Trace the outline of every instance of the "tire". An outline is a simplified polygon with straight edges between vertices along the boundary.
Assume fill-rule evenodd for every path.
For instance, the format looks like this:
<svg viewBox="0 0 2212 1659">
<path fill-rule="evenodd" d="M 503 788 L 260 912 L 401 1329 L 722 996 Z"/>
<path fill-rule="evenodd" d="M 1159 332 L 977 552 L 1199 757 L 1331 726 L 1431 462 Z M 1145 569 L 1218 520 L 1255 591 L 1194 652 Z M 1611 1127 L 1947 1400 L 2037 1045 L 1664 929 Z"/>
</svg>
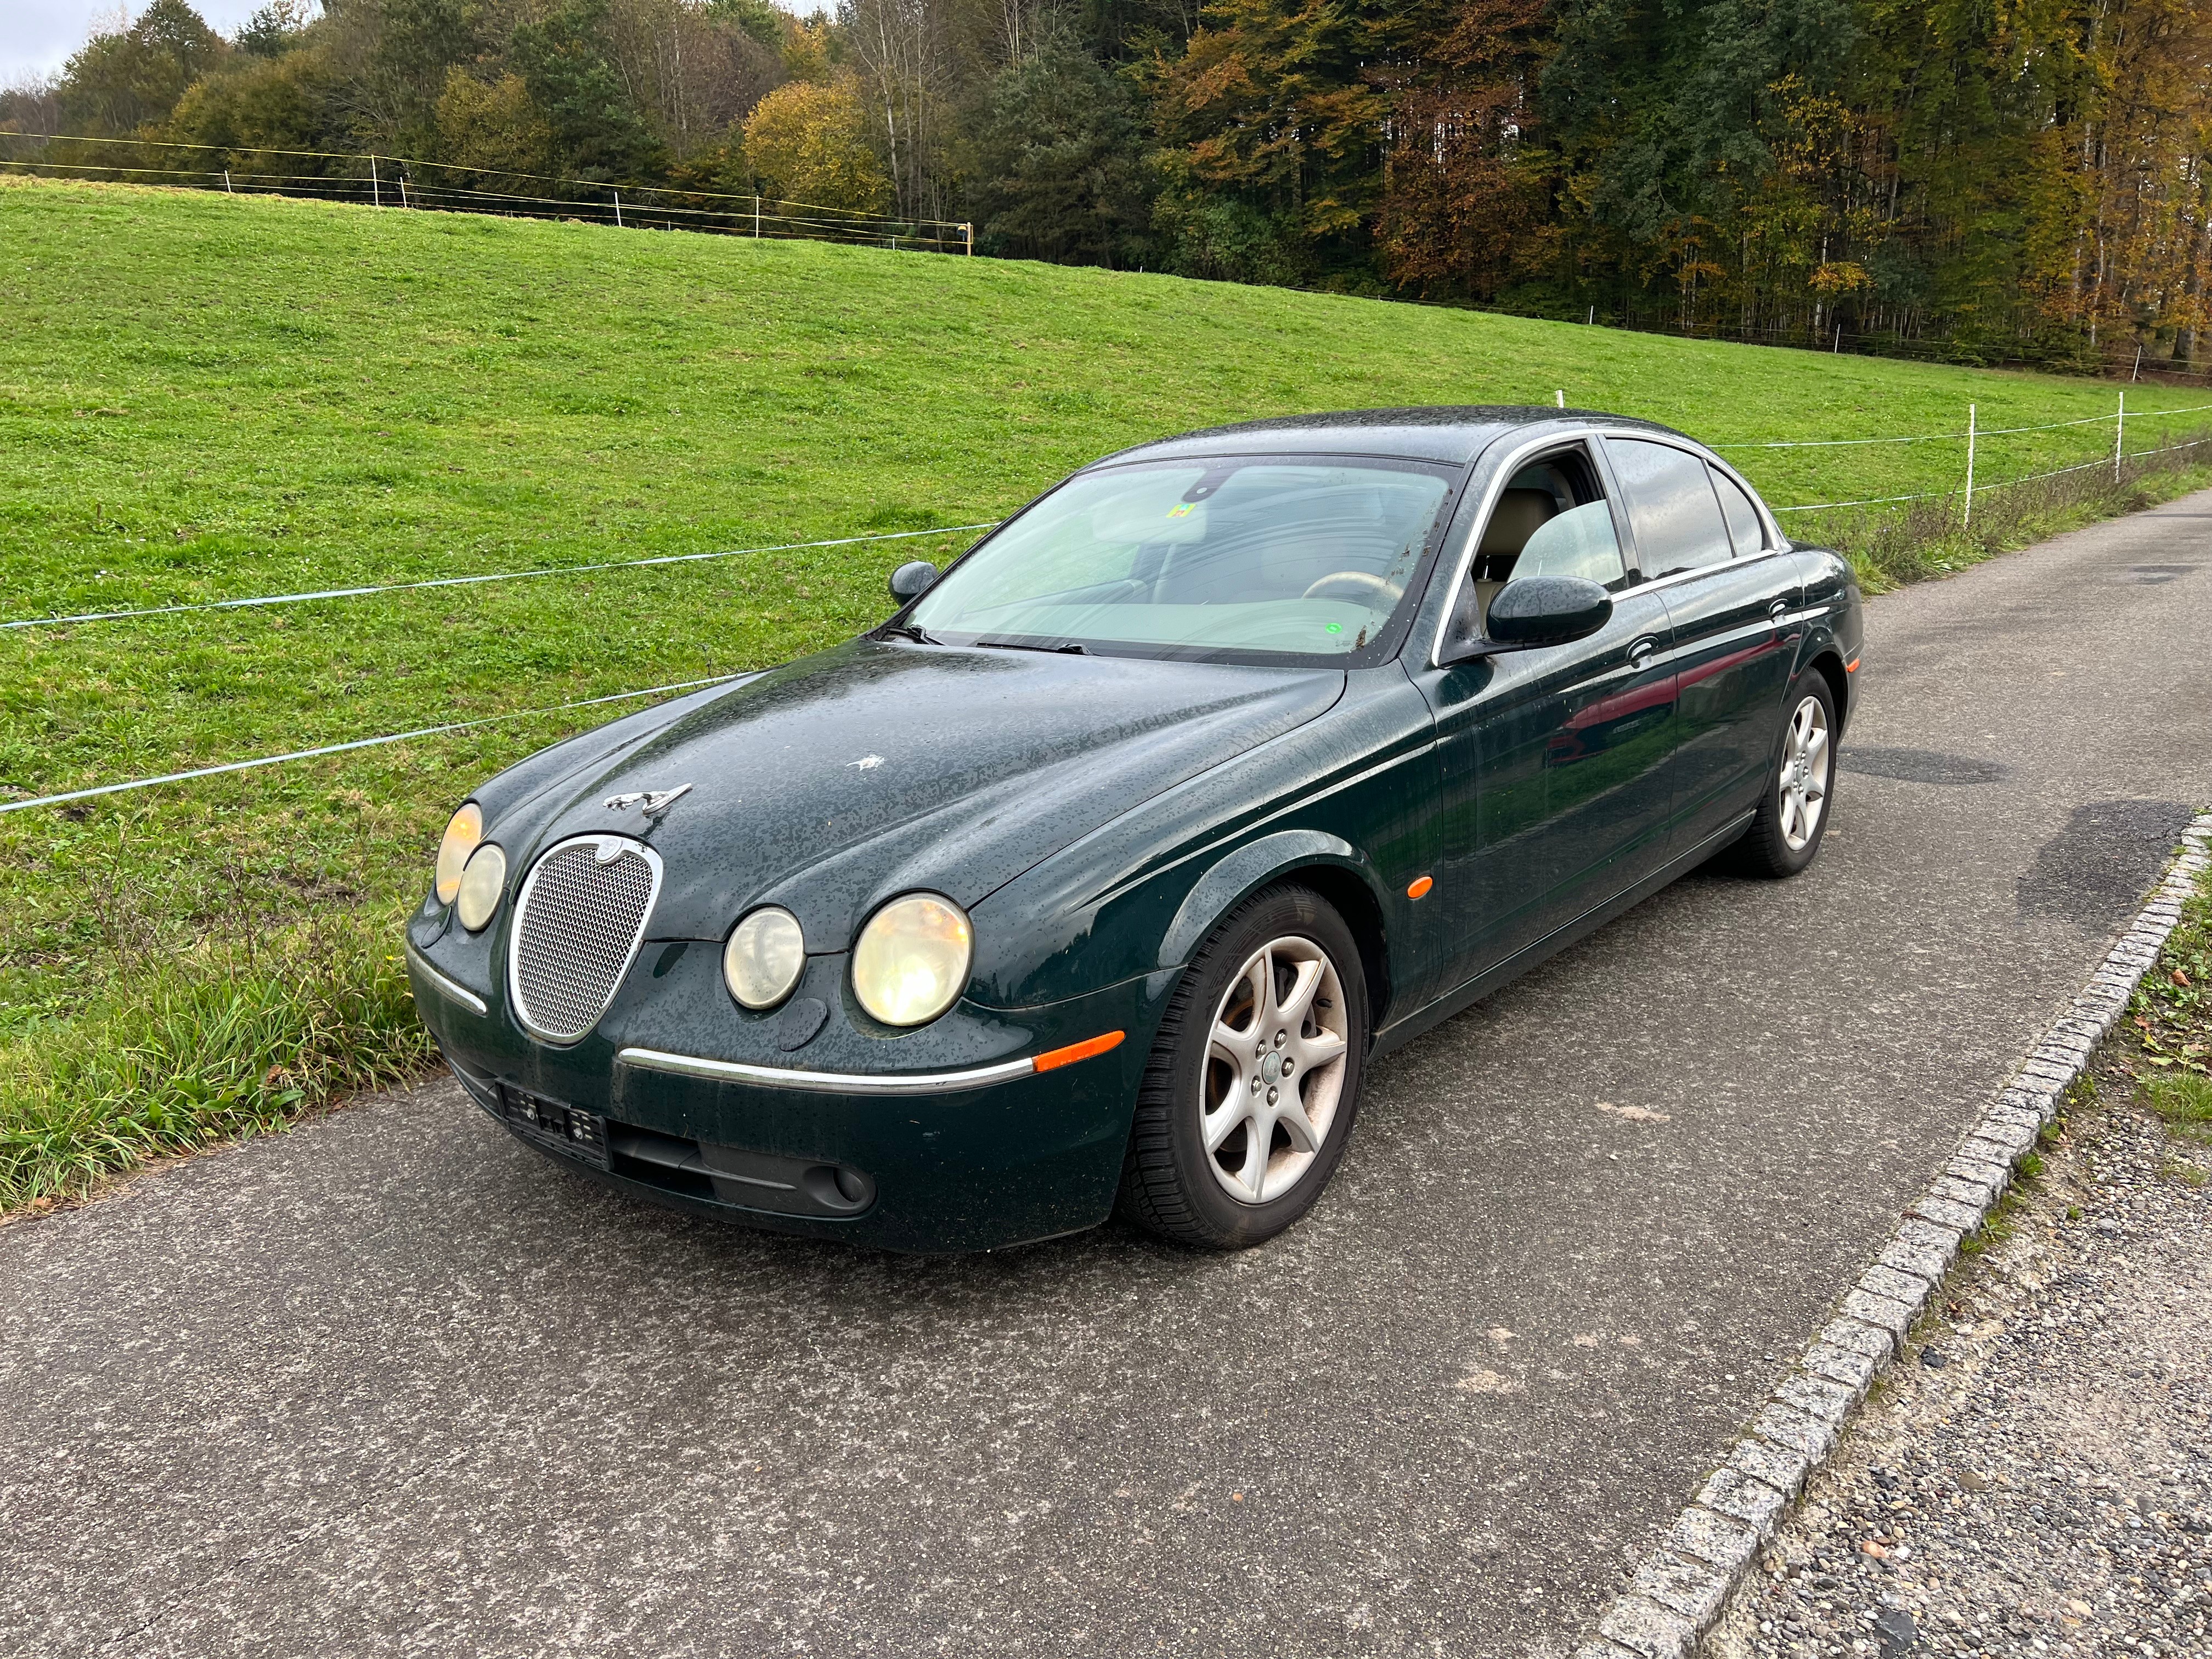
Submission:
<svg viewBox="0 0 2212 1659">
<path fill-rule="evenodd" d="M 1754 818 L 1734 851 L 1734 863 L 1744 874 L 1782 879 L 1802 872 L 1817 855 L 1830 816 L 1835 771 L 1833 694 L 1824 675 L 1816 667 L 1800 675 L 1785 700 L 1782 727 Z"/>
<path fill-rule="evenodd" d="M 1161 1237 L 1188 1246 L 1227 1251 L 1254 1247 L 1304 1217 L 1329 1182 L 1353 1127 L 1369 1033 L 1367 989 L 1357 942 L 1337 912 L 1304 887 L 1278 886 L 1256 894 L 1224 920 L 1195 953 L 1170 1002 L 1141 1081 L 1118 1208 L 1126 1218 Z M 1216 1028 L 1250 1035 L 1251 1048 L 1215 1041 Z M 1273 986 L 1265 1004 L 1259 1001 L 1262 982 Z"/>
</svg>

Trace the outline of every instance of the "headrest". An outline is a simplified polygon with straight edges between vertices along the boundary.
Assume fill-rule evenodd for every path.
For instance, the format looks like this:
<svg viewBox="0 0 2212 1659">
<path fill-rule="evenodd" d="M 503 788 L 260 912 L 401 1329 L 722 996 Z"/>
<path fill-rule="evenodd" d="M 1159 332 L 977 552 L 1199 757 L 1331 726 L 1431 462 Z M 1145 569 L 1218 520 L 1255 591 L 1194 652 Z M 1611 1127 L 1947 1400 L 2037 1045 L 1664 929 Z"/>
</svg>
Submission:
<svg viewBox="0 0 2212 1659">
<path fill-rule="evenodd" d="M 1504 489 L 1484 532 L 1477 553 L 1481 556 L 1518 554 L 1534 532 L 1555 515 L 1553 497 L 1547 491 L 1526 488 Z"/>
</svg>

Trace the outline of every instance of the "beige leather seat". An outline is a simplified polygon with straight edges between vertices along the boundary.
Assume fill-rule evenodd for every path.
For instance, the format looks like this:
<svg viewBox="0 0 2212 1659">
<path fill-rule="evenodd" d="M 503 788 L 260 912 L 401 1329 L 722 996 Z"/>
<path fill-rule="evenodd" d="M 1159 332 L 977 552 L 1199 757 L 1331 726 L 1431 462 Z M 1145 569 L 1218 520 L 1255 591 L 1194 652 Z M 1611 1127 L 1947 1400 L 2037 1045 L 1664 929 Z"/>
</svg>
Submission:
<svg viewBox="0 0 2212 1659">
<path fill-rule="evenodd" d="M 1478 627 L 1486 625 L 1487 608 L 1493 596 L 1511 576 L 1512 567 L 1531 535 L 1557 513 L 1554 500 L 1548 492 L 1528 488 L 1505 489 L 1484 529 L 1472 567 Z"/>
</svg>

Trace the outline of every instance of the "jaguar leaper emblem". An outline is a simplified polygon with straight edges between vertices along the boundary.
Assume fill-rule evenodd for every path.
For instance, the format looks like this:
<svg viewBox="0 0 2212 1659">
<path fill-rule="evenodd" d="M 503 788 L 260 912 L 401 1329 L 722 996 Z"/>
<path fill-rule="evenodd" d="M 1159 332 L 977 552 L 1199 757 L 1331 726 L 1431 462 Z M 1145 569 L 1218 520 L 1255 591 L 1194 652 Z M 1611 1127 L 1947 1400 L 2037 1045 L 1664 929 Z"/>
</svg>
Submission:
<svg viewBox="0 0 2212 1659">
<path fill-rule="evenodd" d="M 687 783 L 669 790 L 634 792 L 608 797 L 604 804 L 607 809 L 619 811 L 639 805 L 645 817 L 651 819 L 664 814 L 676 799 L 690 791 L 693 786 Z"/>
</svg>

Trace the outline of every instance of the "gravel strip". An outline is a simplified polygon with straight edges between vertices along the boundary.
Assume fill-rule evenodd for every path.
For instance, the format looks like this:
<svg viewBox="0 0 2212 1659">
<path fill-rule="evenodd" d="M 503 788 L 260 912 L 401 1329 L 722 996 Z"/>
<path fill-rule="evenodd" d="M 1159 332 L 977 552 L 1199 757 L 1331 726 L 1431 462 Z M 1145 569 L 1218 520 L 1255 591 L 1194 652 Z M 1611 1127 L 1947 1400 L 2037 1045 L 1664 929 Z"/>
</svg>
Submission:
<svg viewBox="0 0 2212 1659">
<path fill-rule="evenodd" d="M 1991 1231 L 2003 1233 L 1944 1284 L 1937 1308 L 1783 1524 L 1706 1641 L 1714 1659 L 1822 1655 L 2212 1655 L 2212 1152 L 2169 1138 L 2160 1122 L 2131 1104 L 2076 1113 L 2035 1181 L 2023 1182 Z M 2130 1085 L 2119 1068 L 2106 1092 L 2124 1097 Z"/>
</svg>

